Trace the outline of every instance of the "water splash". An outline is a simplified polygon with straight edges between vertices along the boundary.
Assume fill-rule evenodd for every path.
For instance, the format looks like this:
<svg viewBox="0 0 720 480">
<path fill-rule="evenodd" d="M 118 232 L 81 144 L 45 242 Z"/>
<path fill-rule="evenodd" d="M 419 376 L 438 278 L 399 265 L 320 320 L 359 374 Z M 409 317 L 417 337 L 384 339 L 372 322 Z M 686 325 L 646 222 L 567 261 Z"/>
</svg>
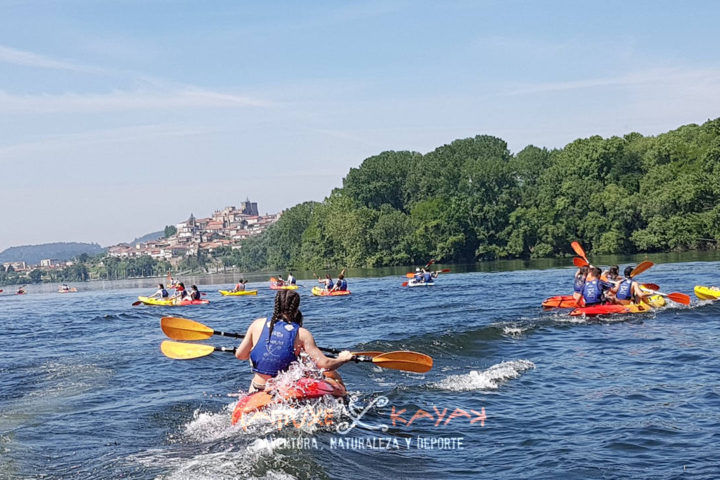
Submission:
<svg viewBox="0 0 720 480">
<path fill-rule="evenodd" d="M 455 391 L 486 390 L 497 390 L 502 385 L 508 381 L 516 378 L 526 371 L 535 368 L 535 364 L 527 360 L 516 360 L 512 361 L 506 361 L 492 366 L 486 370 L 482 371 L 473 370 L 466 374 L 452 375 L 441 381 L 433 384 L 434 387 L 446 390 Z"/>
</svg>

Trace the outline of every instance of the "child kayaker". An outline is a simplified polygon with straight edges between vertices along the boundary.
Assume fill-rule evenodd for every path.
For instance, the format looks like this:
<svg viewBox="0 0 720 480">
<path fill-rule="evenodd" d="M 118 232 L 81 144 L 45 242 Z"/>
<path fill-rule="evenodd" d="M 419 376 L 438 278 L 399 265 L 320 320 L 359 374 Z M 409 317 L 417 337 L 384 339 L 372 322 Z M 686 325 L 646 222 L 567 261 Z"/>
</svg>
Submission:
<svg viewBox="0 0 720 480">
<path fill-rule="evenodd" d="M 353 359 L 352 354 L 348 351 L 341 352 L 337 358 L 328 358 L 318 348 L 311 333 L 302 327 L 303 315 L 299 309 L 300 297 L 296 291 L 283 290 L 276 294 L 273 314 L 269 317 L 256 319 L 248 329 L 244 338 L 236 350 L 235 356 L 241 360 L 250 360 L 252 370 L 254 374 L 248 393 L 264 390 L 268 379 L 275 377 L 278 373 L 287 369 L 298 357 L 301 352 L 306 353 L 319 369 L 334 370 Z M 334 380 L 342 382 L 339 375 L 333 375 Z"/>
<path fill-rule="evenodd" d="M 201 300 L 201 295 L 196 285 L 192 284 L 194 285 L 191 285 L 190 298 L 191 301 L 197 300 Z"/>
<path fill-rule="evenodd" d="M 245 283 L 247 283 L 247 281 L 243 279 L 240 279 L 235 286 L 233 291 L 236 292 L 245 291 Z"/>
<path fill-rule="evenodd" d="M 176 304 L 180 303 L 188 297 L 188 293 L 185 289 L 183 281 L 175 284 L 175 294 L 171 298 Z"/>
<path fill-rule="evenodd" d="M 343 274 L 340 274 L 336 283 L 334 287 L 334 290 L 339 291 L 346 291 L 347 289 L 347 282 L 345 279 Z"/>
<path fill-rule="evenodd" d="M 296 280 L 292 273 L 293 272 L 289 272 L 287 280 L 287 283 L 290 285 L 296 285 Z"/>
</svg>

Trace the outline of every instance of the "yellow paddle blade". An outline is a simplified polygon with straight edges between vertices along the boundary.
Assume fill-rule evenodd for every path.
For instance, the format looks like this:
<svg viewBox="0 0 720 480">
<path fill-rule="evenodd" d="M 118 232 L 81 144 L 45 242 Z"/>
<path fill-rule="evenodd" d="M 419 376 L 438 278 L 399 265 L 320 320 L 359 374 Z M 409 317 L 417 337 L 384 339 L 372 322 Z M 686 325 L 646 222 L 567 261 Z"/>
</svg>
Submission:
<svg viewBox="0 0 720 480">
<path fill-rule="evenodd" d="M 166 340 L 161 343 L 161 350 L 163 354 L 170 358 L 177 359 L 191 359 L 198 358 L 209 355 L 215 351 L 215 347 L 201 344 L 188 344 L 169 341 Z"/>
<path fill-rule="evenodd" d="M 214 331 L 213 329 L 193 320 L 176 317 L 163 317 L 161 320 L 161 327 L 164 333 L 170 338 L 177 340 L 201 340 L 209 338 L 213 335 Z"/>
<path fill-rule="evenodd" d="M 654 266 L 654 263 L 649 261 L 643 261 L 634 268 L 630 275 L 630 277 L 634 277 L 643 272 Z"/>
<path fill-rule="evenodd" d="M 415 352 L 405 351 L 397 351 L 382 354 L 372 358 L 372 362 L 380 367 L 419 373 L 424 373 L 430 371 L 433 365 L 433 361 L 431 357 L 427 355 Z"/>
</svg>

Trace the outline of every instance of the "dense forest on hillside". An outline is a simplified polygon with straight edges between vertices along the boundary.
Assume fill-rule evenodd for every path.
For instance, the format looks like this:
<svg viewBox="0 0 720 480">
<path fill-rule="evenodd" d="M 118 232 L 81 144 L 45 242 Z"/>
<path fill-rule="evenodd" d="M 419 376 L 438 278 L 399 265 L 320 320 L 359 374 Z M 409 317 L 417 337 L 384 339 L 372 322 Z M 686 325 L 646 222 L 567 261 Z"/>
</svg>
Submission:
<svg viewBox="0 0 720 480">
<path fill-rule="evenodd" d="M 51 259 L 64 261 L 72 259 L 82 254 L 96 255 L 105 251 L 99 244 L 93 243 L 67 242 L 57 242 L 37 245 L 30 245 L 11 247 L 0 252 L 0 263 L 5 262 L 9 262 L 24 261 L 29 264 L 37 264 L 43 259 Z"/>
<path fill-rule="evenodd" d="M 605 139 L 598 136 L 577 140 L 560 149 L 548 150 L 530 145 L 513 156 L 502 139 L 486 135 L 460 139 L 426 154 L 407 151 L 388 151 L 366 159 L 360 167 L 351 169 L 344 179 L 342 188 L 335 189 L 323 202 L 305 202 L 285 211 L 279 221 L 259 237 L 248 239 L 240 252 L 226 252 L 225 263 L 247 269 L 288 267 L 313 269 L 331 265 L 353 267 L 424 263 L 431 257 L 443 262 L 472 262 L 486 259 L 544 257 L 571 254 L 569 243 L 577 239 L 592 253 L 630 253 L 715 248 L 720 236 L 720 118 L 699 125 L 688 125 L 651 138 L 635 133 Z"/>
</svg>

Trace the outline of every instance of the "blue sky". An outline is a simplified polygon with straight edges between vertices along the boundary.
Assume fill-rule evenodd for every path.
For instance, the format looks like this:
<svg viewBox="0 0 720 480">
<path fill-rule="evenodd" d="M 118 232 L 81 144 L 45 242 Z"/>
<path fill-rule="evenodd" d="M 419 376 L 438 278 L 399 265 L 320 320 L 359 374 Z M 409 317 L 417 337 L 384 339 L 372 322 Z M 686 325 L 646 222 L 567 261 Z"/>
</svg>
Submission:
<svg viewBox="0 0 720 480">
<path fill-rule="evenodd" d="M 717 36 L 720 2 L 460 1 L 295 2 L 82 0 L 45 1 L 0 0 L 0 204 L 4 207 L 0 247 L 58 241 L 98 242 L 105 247 L 184 220 L 191 212 L 200 217 L 248 198 L 258 202 L 261 212 L 275 212 L 307 200 L 321 200 L 367 157 L 385 150 L 415 150 L 423 153 L 456 139 L 487 133 L 504 139 L 514 153 L 530 144 L 558 148 L 579 137 L 620 135 L 633 131 L 651 135 L 720 116 L 720 43 Z"/>
</svg>

